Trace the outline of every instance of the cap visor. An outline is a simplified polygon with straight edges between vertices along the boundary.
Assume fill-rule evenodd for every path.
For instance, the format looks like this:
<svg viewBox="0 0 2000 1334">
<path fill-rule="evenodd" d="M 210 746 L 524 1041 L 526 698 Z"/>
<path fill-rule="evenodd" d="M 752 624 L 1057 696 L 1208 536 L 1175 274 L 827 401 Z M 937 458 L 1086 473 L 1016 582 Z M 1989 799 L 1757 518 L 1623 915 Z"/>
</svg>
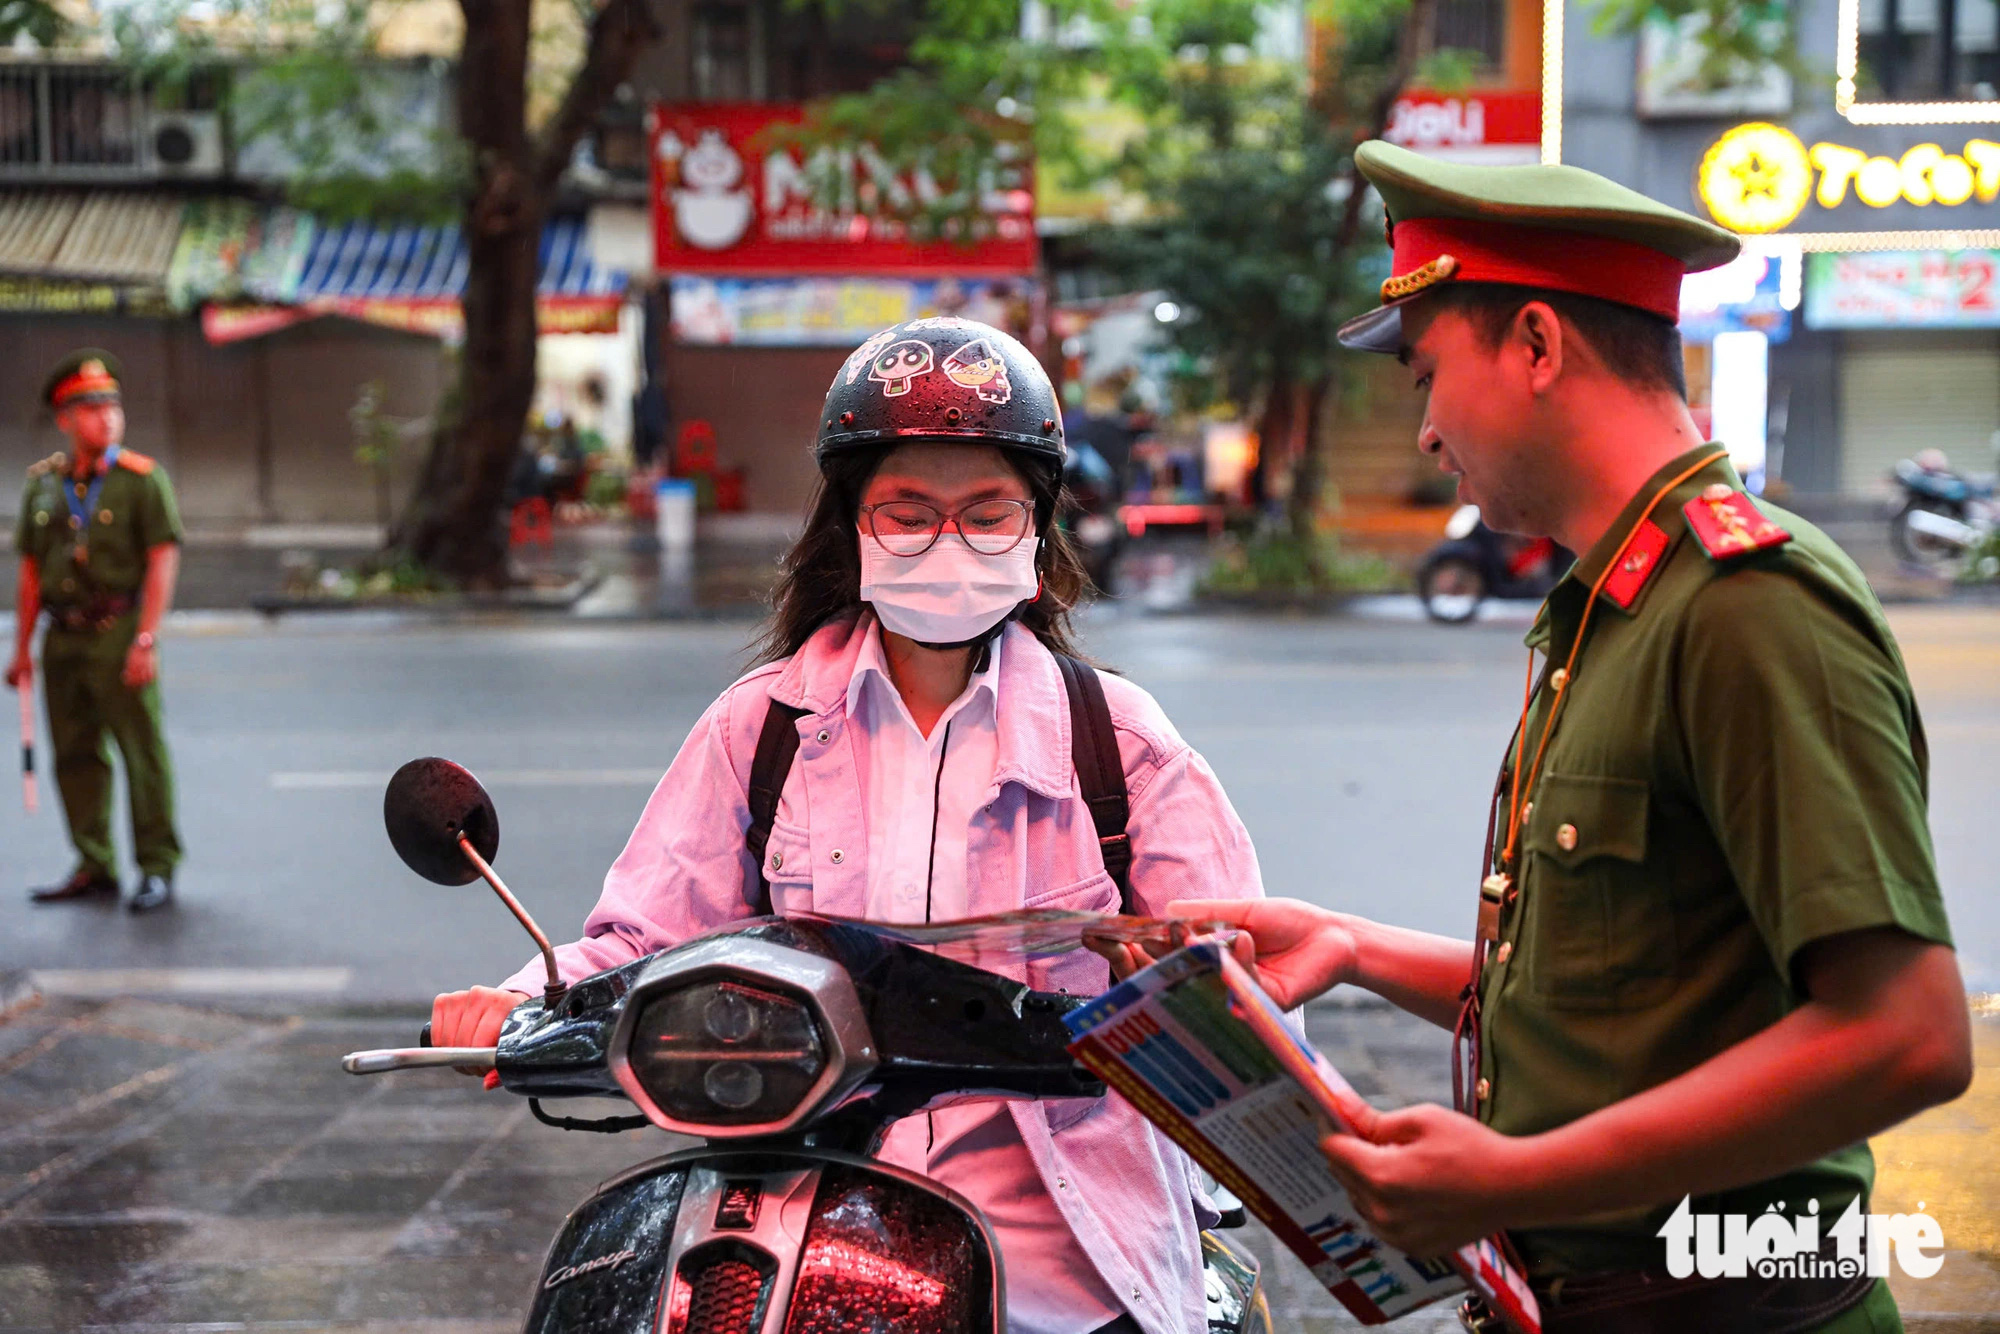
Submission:
<svg viewBox="0 0 2000 1334">
<path fill-rule="evenodd" d="M 59 409 L 80 405 L 104 403 L 115 403 L 123 401 L 119 390 L 109 389 L 91 391 L 72 395 L 53 406 Z"/>
<path fill-rule="evenodd" d="M 1341 345 L 1354 350 L 1392 355 L 1399 353 L 1402 347 L 1401 306 L 1411 298 L 1406 298 L 1371 310 L 1342 323 L 1337 332 L 1337 338 Z"/>
</svg>

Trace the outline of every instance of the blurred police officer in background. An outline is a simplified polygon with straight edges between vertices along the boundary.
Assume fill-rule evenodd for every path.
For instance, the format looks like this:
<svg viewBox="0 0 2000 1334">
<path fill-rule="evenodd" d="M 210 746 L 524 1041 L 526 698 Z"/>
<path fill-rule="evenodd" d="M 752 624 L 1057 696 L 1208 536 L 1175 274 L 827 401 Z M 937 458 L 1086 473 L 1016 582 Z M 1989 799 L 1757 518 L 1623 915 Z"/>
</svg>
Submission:
<svg viewBox="0 0 2000 1334">
<path fill-rule="evenodd" d="M 20 557 L 15 651 L 6 680 L 15 689 L 33 688 L 33 630 L 44 611 L 49 622 L 41 656 L 55 773 L 78 863 L 67 879 L 30 893 L 36 903 L 118 894 L 112 831 L 112 771 L 107 741 L 115 742 L 125 767 L 139 880 L 127 906 L 136 913 L 169 905 L 181 849 L 175 826 L 173 783 L 159 696 L 156 633 L 173 595 L 182 529 L 171 483 L 153 459 L 121 447 L 125 424 L 117 359 L 100 349 L 81 349 L 63 360 L 46 381 L 43 395 L 70 447 L 30 467 L 15 540 Z"/>
</svg>

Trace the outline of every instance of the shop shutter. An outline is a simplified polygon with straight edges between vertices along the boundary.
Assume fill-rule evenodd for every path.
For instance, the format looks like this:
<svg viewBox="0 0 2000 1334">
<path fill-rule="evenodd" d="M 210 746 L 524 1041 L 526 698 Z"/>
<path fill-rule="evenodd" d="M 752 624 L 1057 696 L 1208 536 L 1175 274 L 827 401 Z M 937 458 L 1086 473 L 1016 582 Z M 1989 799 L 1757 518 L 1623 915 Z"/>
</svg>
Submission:
<svg viewBox="0 0 2000 1334">
<path fill-rule="evenodd" d="M 1844 336 L 1838 383 L 1841 430 L 1841 490 L 1851 495 L 1877 495 L 1887 490 L 1886 478 L 1897 461 L 1926 448 L 1944 449 L 1956 467 L 1977 472 L 1993 469 L 1991 435 L 2000 428 L 2000 335 L 1990 331 L 1940 332 L 1901 331 L 1878 333 L 1849 333 Z"/>
</svg>

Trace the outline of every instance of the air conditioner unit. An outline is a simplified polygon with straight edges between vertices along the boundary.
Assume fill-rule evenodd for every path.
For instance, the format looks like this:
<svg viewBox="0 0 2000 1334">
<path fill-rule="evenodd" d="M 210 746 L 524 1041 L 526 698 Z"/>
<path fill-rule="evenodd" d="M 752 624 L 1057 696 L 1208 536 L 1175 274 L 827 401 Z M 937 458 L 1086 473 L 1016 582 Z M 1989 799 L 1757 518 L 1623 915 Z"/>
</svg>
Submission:
<svg viewBox="0 0 2000 1334">
<path fill-rule="evenodd" d="M 149 118 L 147 130 L 148 159 L 155 174 L 161 178 L 184 179 L 211 179 L 223 176 L 227 167 L 221 115 L 216 112 L 155 112 Z"/>
</svg>

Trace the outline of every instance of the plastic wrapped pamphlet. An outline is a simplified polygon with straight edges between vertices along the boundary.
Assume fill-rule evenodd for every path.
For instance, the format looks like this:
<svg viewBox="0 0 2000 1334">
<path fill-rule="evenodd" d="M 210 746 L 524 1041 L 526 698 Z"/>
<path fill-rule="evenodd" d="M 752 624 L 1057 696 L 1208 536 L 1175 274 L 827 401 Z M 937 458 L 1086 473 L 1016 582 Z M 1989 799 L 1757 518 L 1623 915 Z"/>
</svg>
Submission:
<svg viewBox="0 0 2000 1334">
<path fill-rule="evenodd" d="M 1517 1334 L 1540 1334 L 1538 1307 L 1524 1280 L 1491 1241 L 1481 1241 L 1438 1259 L 1415 1258 L 1382 1243 L 1358 1214 L 1317 1145 L 1328 1130 L 1348 1133 L 1367 1120 L 1368 1106 L 1324 1058 L 1301 1040 L 1248 972 L 1215 940 L 1201 940 L 1168 954 L 1067 1017 L 1074 1056 L 1161 1128 L 1258 1217 L 1362 1324 L 1380 1324 L 1470 1287 Z"/>
</svg>

